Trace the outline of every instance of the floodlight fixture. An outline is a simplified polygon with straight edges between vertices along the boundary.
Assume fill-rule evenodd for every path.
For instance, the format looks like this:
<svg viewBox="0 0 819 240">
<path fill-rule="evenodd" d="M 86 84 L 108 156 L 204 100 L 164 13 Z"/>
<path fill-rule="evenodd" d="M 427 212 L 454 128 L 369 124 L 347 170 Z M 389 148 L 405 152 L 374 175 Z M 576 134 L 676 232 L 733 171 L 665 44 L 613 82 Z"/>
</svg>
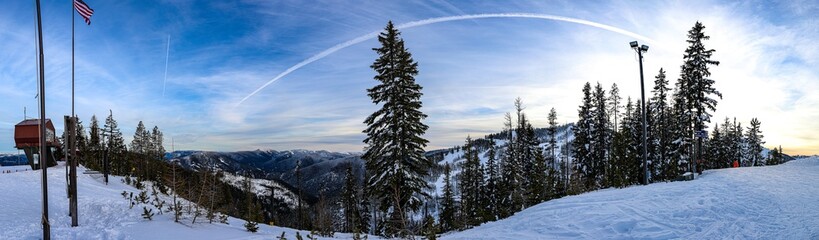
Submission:
<svg viewBox="0 0 819 240">
<path fill-rule="evenodd" d="M 642 45 L 640 49 L 645 52 L 647 52 L 647 51 L 649 47 L 646 45 Z"/>
<path fill-rule="evenodd" d="M 634 41 L 630 42 L 631 49 L 632 48 L 636 48 L 638 47 L 638 43 L 637 41 Z"/>
</svg>

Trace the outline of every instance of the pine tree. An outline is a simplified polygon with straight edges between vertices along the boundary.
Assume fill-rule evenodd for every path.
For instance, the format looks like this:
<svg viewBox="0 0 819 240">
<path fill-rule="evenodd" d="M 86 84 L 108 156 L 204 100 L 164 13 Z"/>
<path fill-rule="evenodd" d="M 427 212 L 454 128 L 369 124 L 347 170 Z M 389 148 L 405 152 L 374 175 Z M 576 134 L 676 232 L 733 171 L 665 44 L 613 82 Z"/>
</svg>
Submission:
<svg viewBox="0 0 819 240">
<path fill-rule="evenodd" d="M 622 99 L 619 95 L 619 89 L 616 83 L 613 83 L 610 90 L 609 94 L 609 98 L 607 100 L 608 107 L 607 111 L 609 114 L 609 124 L 612 128 L 616 129 L 618 125 L 618 120 L 621 118 L 618 114 L 621 107 L 622 109 L 621 103 Z"/>
<path fill-rule="evenodd" d="M 111 113 L 106 119 L 102 135 L 107 138 L 105 144 L 107 145 L 108 159 L 111 169 L 111 173 L 118 175 L 122 175 L 128 170 L 125 159 L 125 152 L 127 151 L 122 134 L 119 129 L 116 121 Z"/>
<path fill-rule="evenodd" d="M 742 167 L 746 167 L 751 166 L 751 164 L 747 155 L 746 143 L 743 132 L 744 129 L 742 128 L 741 123 L 736 122 L 736 119 L 734 119 L 734 123 L 733 127 L 734 127 L 732 135 L 732 143 L 734 158 L 737 159 Z"/>
<path fill-rule="evenodd" d="M 499 169 L 496 158 L 495 142 L 490 137 L 490 147 L 487 153 L 486 174 L 486 180 L 483 189 L 486 202 L 485 203 L 487 215 L 485 221 L 493 221 L 498 219 L 499 198 L 499 184 L 501 180 Z"/>
<path fill-rule="evenodd" d="M 688 104 L 685 98 L 683 89 L 685 89 L 684 82 L 678 81 L 674 92 L 672 95 L 672 103 L 668 133 L 671 137 L 670 151 L 672 160 L 668 164 L 665 175 L 667 179 L 674 179 L 685 171 L 689 170 L 691 159 L 692 136 L 693 132 L 691 128 L 691 119 L 688 114 L 687 109 Z"/>
<path fill-rule="evenodd" d="M 518 206 L 520 202 L 520 196 L 515 193 L 519 188 L 518 182 L 521 165 L 517 163 L 516 144 L 512 127 L 512 119 L 511 114 L 507 112 L 505 115 L 504 128 L 505 138 L 507 140 L 503 147 L 504 151 L 501 152 L 500 171 L 500 181 L 498 184 L 498 212 L 499 218 L 505 218 L 520 210 Z"/>
<path fill-rule="evenodd" d="M 550 183 L 549 176 L 549 169 L 547 165 L 543 155 L 538 146 L 537 152 L 534 156 L 532 167 L 530 171 L 529 202 L 528 206 L 532 206 L 540 203 L 544 201 L 548 200 L 550 187 L 547 185 Z"/>
<path fill-rule="evenodd" d="M 708 78 L 711 74 L 709 68 L 710 65 L 719 65 L 719 61 L 711 60 L 714 49 L 707 49 L 702 42 L 711 38 L 703 33 L 704 25 L 697 21 L 692 29 L 688 31 L 688 40 L 685 41 L 690 45 L 686 50 L 683 58 L 684 62 L 681 68 L 680 84 L 679 89 L 685 98 L 686 106 L 686 115 L 689 119 L 689 131 L 684 132 L 693 135 L 694 131 L 703 130 L 712 116 L 709 111 L 716 111 L 717 100 L 710 95 L 722 98 L 722 94 L 713 87 L 715 80 Z M 694 154 L 694 149 L 690 148 L 691 154 Z"/>
<path fill-rule="evenodd" d="M 637 184 L 642 182 L 646 173 L 643 169 L 643 140 L 642 114 L 643 110 L 640 106 L 643 106 L 640 100 L 638 100 L 635 105 L 634 110 L 629 122 L 631 135 L 629 136 L 631 144 L 629 146 L 629 150 L 635 158 L 631 161 L 633 164 L 629 163 L 628 180 L 627 184 L 630 185 Z"/>
<path fill-rule="evenodd" d="M 344 218 L 343 225 L 343 232 L 360 233 L 361 231 L 359 224 L 359 216 L 360 212 L 358 206 L 359 202 L 357 198 L 357 192 L 358 188 L 357 180 L 353 172 L 352 163 L 349 162 L 346 170 L 345 183 L 342 193 L 342 205 Z"/>
<path fill-rule="evenodd" d="M 367 126 L 364 143 L 368 145 L 364 157 L 368 171 L 375 173 L 367 182 L 367 186 L 373 189 L 382 211 L 391 211 L 387 234 L 404 236 L 409 229 L 408 220 L 409 212 L 417 210 L 421 206 L 424 197 L 430 197 L 421 190 L 429 187 L 424 179 L 433 163 L 424 157 L 424 148 L 428 141 L 422 137 L 428 127 L 420 121 L 427 116 L 419 110 L 423 104 L 420 100 L 422 87 L 416 83 L 414 78 L 418 73 L 417 64 L 405 47 L 398 31 L 390 21 L 384 31 L 377 37 L 382 47 L 373 49 L 380 56 L 371 66 L 378 74 L 374 77 L 380 83 L 367 91 L 374 104 L 383 104 L 381 108 L 368 117 L 364 122 Z"/>
<path fill-rule="evenodd" d="M 594 107 L 592 104 L 591 85 L 587 82 L 583 88 L 583 101 L 578 112 L 578 119 L 573 129 L 573 132 L 575 137 L 572 148 L 572 156 L 574 156 L 574 170 L 577 174 L 577 179 L 583 182 L 580 186 L 584 186 L 586 189 L 576 189 L 575 192 L 583 192 L 593 186 L 595 178 L 594 173 L 594 158 L 591 147 L 593 139 L 592 132 L 594 124 L 592 108 Z"/>
<path fill-rule="evenodd" d="M 371 212 L 374 210 L 371 206 L 370 200 L 372 195 L 369 193 L 369 189 L 361 187 L 361 184 L 357 184 L 358 188 L 357 193 L 358 191 L 360 201 L 359 210 L 359 221 L 358 226 L 363 234 L 364 233 L 373 234 L 371 226 L 372 224 L 371 220 L 373 220 Z M 364 168 L 364 178 L 365 180 L 369 178 L 369 173 Z"/>
<path fill-rule="evenodd" d="M 90 153 L 85 156 L 88 158 L 87 163 L 90 165 L 86 167 L 97 169 L 101 169 L 101 157 L 100 153 L 102 150 L 101 133 L 97 119 L 95 115 L 92 116 L 89 128 L 89 135 L 88 148 Z"/>
<path fill-rule="evenodd" d="M 422 222 L 423 228 L 422 232 L 426 239 L 429 240 L 433 240 L 437 239 L 437 235 L 438 231 L 439 231 L 435 225 L 435 221 L 433 217 L 431 215 L 427 214 L 423 218 Z"/>
<path fill-rule="evenodd" d="M 548 115 L 548 125 L 547 132 L 548 138 L 547 153 L 550 155 L 546 158 L 551 164 L 551 168 L 556 170 L 560 169 L 556 154 L 557 144 L 557 135 L 556 137 L 558 125 L 557 120 L 557 114 L 555 109 L 552 107 Z"/>
<path fill-rule="evenodd" d="M 723 134 L 718 124 L 715 124 L 714 128 L 712 131 L 711 136 L 708 140 L 708 150 L 707 152 L 705 169 L 717 169 L 726 167 L 723 163 L 727 162 L 724 153 Z"/>
<path fill-rule="evenodd" d="M 461 211 L 465 225 L 470 226 L 476 226 L 483 222 L 484 212 L 484 206 L 482 206 L 482 201 L 483 172 L 478 155 L 478 153 L 471 138 L 467 137 L 466 143 L 463 148 L 465 161 L 463 162 L 462 169 L 459 180 L 459 185 L 461 196 Z"/>
<path fill-rule="evenodd" d="M 142 121 L 139 121 L 136 130 L 134 134 L 133 139 L 131 142 L 131 146 L 130 150 L 133 152 L 142 154 L 146 153 L 148 141 L 147 131 L 144 126 Z"/>
<path fill-rule="evenodd" d="M 444 180 L 443 197 L 440 204 L 441 210 L 439 213 L 439 220 L 440 228 L 441 232 L 447 232 L 453 230 L 458 229 L 458 221 L 456 221 L 455 216 L 457 211 L 457 207 L 455 203 L 454 198 L 453 188 L 451 184 L 451 169 L 449 164 L 447 163 L 444 168 Z"/>
<path fill-rule="evenodd" d="M 656 169 L 652 181 L 661 180 L 671 180 L 672 176 L 667 175 L 672 159 L 672 135 L 669 131 L 671 128 L 671 110 L 668 101 L 669 82 L 666 78 L 665 71 L 661 68 L 658 74 L 655 78 L 654 85 L 652 92 L 653 95 L 650 100 L 649 108 L 653 114 L 648 126 L 650 135 L 654 145 L 653 151 L 650 152 L 649 155 L 653 162 L 656 162 Z"/>
<path fill-rule="evenodd" d="M 519 157 L 519 161 L 523 163 L 525 176 L 522 178 L 524 190 L 525 204 L 526 207 L 540 203 L 546 199 L 546 172 L 547 172 L 545 160 L 543 157 L 543 151 L 538 140 L 533 127 L 525 115 L 522 111 L 519 115 L 518 127 L 516 131 L 517 135 L 517 142 Z"/>
<path fill-rule="evenodd" d="M 593 118 L 591 132 L 592 136 L 591 153 L 591 176 L 592 178 L 590 187 L 593 189 L 598 189 L 605 186 L 602 184 L 605 182 L 603 178 L 605 173 L 608 162 L 608 152 L 610 148 L 610 141 L 609 118 L 607 112 L 605 91 L 603 89 L 600 83 L 597 83 L 593 94 L 592 103 L 593 106 L 592 111 Z"/>
<path fill-rule="evenodd" d="M 747 142 L 747 148 L 749 161 L 751 162 L 751 166 L 764 166 L 766 162 L 765 163 L 764 159 L 762 155 L 764 141 L 762 140 L 764 136 L 761 133 L 760 127 L 760 123 L 757 118 L 752 118 L 750 124 L 751 126 L 747 128 L 747 132 L 746 136 Z"/>
<path fill-rule="evenodd" d="M 87 166 L 88 159 L 87 155 L 91 153 L 87 143 L 88 139 L 86 137 L 85 131 L 82 124 L 82 121 L 77 116 L 75 124 L 75 143 L 76 155 L 72 156 L 72 158 L 76 157 L 80 164 L 83 164 Z"/>
<path fill-rule="evenodd" d="M 512 213 L 523 210 L 527 206 L 527 196 L 529 184 L 528 173 L 532 166 L 532 162 L 528 151 L 528 137 L 525 132 L 524 127 L 528 122 L 523 111 L 524 108 L 521 99 L 517 97 L 514 104 L 517 118 L 517 121 L 514 130 L 514 135 L 510 135 L 510 139 L 515 139 L 511 143 L 508 150 L 511 175 L 510 184 L 510 188 L 512 193 L 511 210 Z M 509 123 L 511 125 L 511 119 Z"/>
</svg>

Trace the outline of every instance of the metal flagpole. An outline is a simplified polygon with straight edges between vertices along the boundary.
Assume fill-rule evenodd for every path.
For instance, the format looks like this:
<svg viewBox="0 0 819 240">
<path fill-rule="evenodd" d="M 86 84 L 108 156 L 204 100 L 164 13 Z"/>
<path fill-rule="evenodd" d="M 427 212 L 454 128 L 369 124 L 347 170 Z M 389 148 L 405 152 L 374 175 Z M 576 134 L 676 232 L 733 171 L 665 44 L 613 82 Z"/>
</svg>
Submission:
<svg viewBox="0 0 819 240">
<path fill-rule="evenodd" d="M 44 75 L 44 56 L 43 51 L 42 28 L 40 5 L 40 0 L 35 0 L 36 9 L 37 25 L 39 68 L 39 103 L 40 107 L 39 144 L 40 144 L 39 149 L 40 159 L 39 163 L 42 174 L 42 196 L 43 200 L 42 205 L 43 209 L 42 216 L 43 238 L 45 240 L 50 240 L 50 225 L 48 217 L 48 205 L 47 176 L 48 158 L 46 154 L 46 147 L 45 110 L 45 98 Z"/>
<path fill-rule="evenodd" d="M 72 73 L 71 96 L 71 115 L 70 122 L 72 131 L 68 134 L 69 138 L 68 144 L 69 152 L 66 156 L 67 162 L 70 166 L 69 177 L 70 175 L 69 188 L 70 197 L 69 204 L 69 210 L 71 217 L 71 226 L 74 227 L 78 226 L 78 211 L 77 180 L 77 167 L 78 159 L 73 156 L 76 152 L 76 132 L 75 128 L 77 123 L 77 119 L 75 114 L 74 101 L 75 83 L 74 85 L 75 72 L 74 59 L 75 33 L 74 5 L 72 0 L 71 6 L 72 24 Z"/>
</svg>

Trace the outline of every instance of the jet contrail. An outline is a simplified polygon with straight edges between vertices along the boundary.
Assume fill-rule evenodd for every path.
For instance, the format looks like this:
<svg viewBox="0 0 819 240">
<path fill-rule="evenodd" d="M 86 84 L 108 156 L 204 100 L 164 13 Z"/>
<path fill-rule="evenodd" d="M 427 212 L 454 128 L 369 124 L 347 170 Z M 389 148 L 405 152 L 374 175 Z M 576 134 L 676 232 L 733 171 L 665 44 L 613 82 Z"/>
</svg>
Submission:
<svg viewBox="0 0 819 240">
<path fill-rule="evenodd" d="M 481 14 L 465 15 L 433 18 L 405 23 L 396 26 L 396 28 L 401 29 L 417 27 L 437 23 L 453 21 L 488 18 L 525 18 L 542 19 L 560 21 L 575 23 L 585 25 L 602 29 L 638 39 L 654 45 L 656 42 L 649 38 L 623 29 L 608 25 L 581 19 L 546 14 L 524 13 L 495 13 L 493 14 Z M 336 45 L 317 54 L 287 69 L 245 97 L 235 105 L 237 107 L 249 98 L 256 94 L 269 85 L 306 65 L 323 58 L 340 50 L 364 41 L 375 38 L 382 32 L 376 31 Z"/>
<path fill-rule="evenodd" d="M 167 77 L 168 65 L 169 51 L 170 39 L 170 35 L 168 35 L 167 45 L 166 52 L 165 70 L 164 72 L 163 87 L 162 96 L 164 99 L 165 92 L 165 88 Z"/>
</svg>

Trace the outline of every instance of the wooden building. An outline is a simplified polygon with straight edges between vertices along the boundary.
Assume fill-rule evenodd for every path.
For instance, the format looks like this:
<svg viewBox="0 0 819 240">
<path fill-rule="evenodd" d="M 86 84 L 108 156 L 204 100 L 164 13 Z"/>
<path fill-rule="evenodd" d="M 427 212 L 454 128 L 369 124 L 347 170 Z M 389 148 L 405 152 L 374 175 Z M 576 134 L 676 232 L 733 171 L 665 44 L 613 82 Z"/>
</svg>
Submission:
<svg viewBox="0 0 819 240">
<path fill-rule="evenodd" d="M 39 164 L 35 164 L 34 159 L 35 154 L 39 155 L 40 140 L 39 135 L 40 119 L 26 119 L 15 125 L 14 137 L 15 139 L 15 148 L 24 150 L 32 169 L 39 169 Z M 56 165 L 55 153 L 57 153 L 61 145 L 55 134 L 55 129 L 51 120 L 47 118 L 45 123 L 46 133 L 46 140 L 47 154 L 46 158 L 39 158 L 40 160 L 47 159 L 48 166 L 52 166 Z"/>
</svg>

